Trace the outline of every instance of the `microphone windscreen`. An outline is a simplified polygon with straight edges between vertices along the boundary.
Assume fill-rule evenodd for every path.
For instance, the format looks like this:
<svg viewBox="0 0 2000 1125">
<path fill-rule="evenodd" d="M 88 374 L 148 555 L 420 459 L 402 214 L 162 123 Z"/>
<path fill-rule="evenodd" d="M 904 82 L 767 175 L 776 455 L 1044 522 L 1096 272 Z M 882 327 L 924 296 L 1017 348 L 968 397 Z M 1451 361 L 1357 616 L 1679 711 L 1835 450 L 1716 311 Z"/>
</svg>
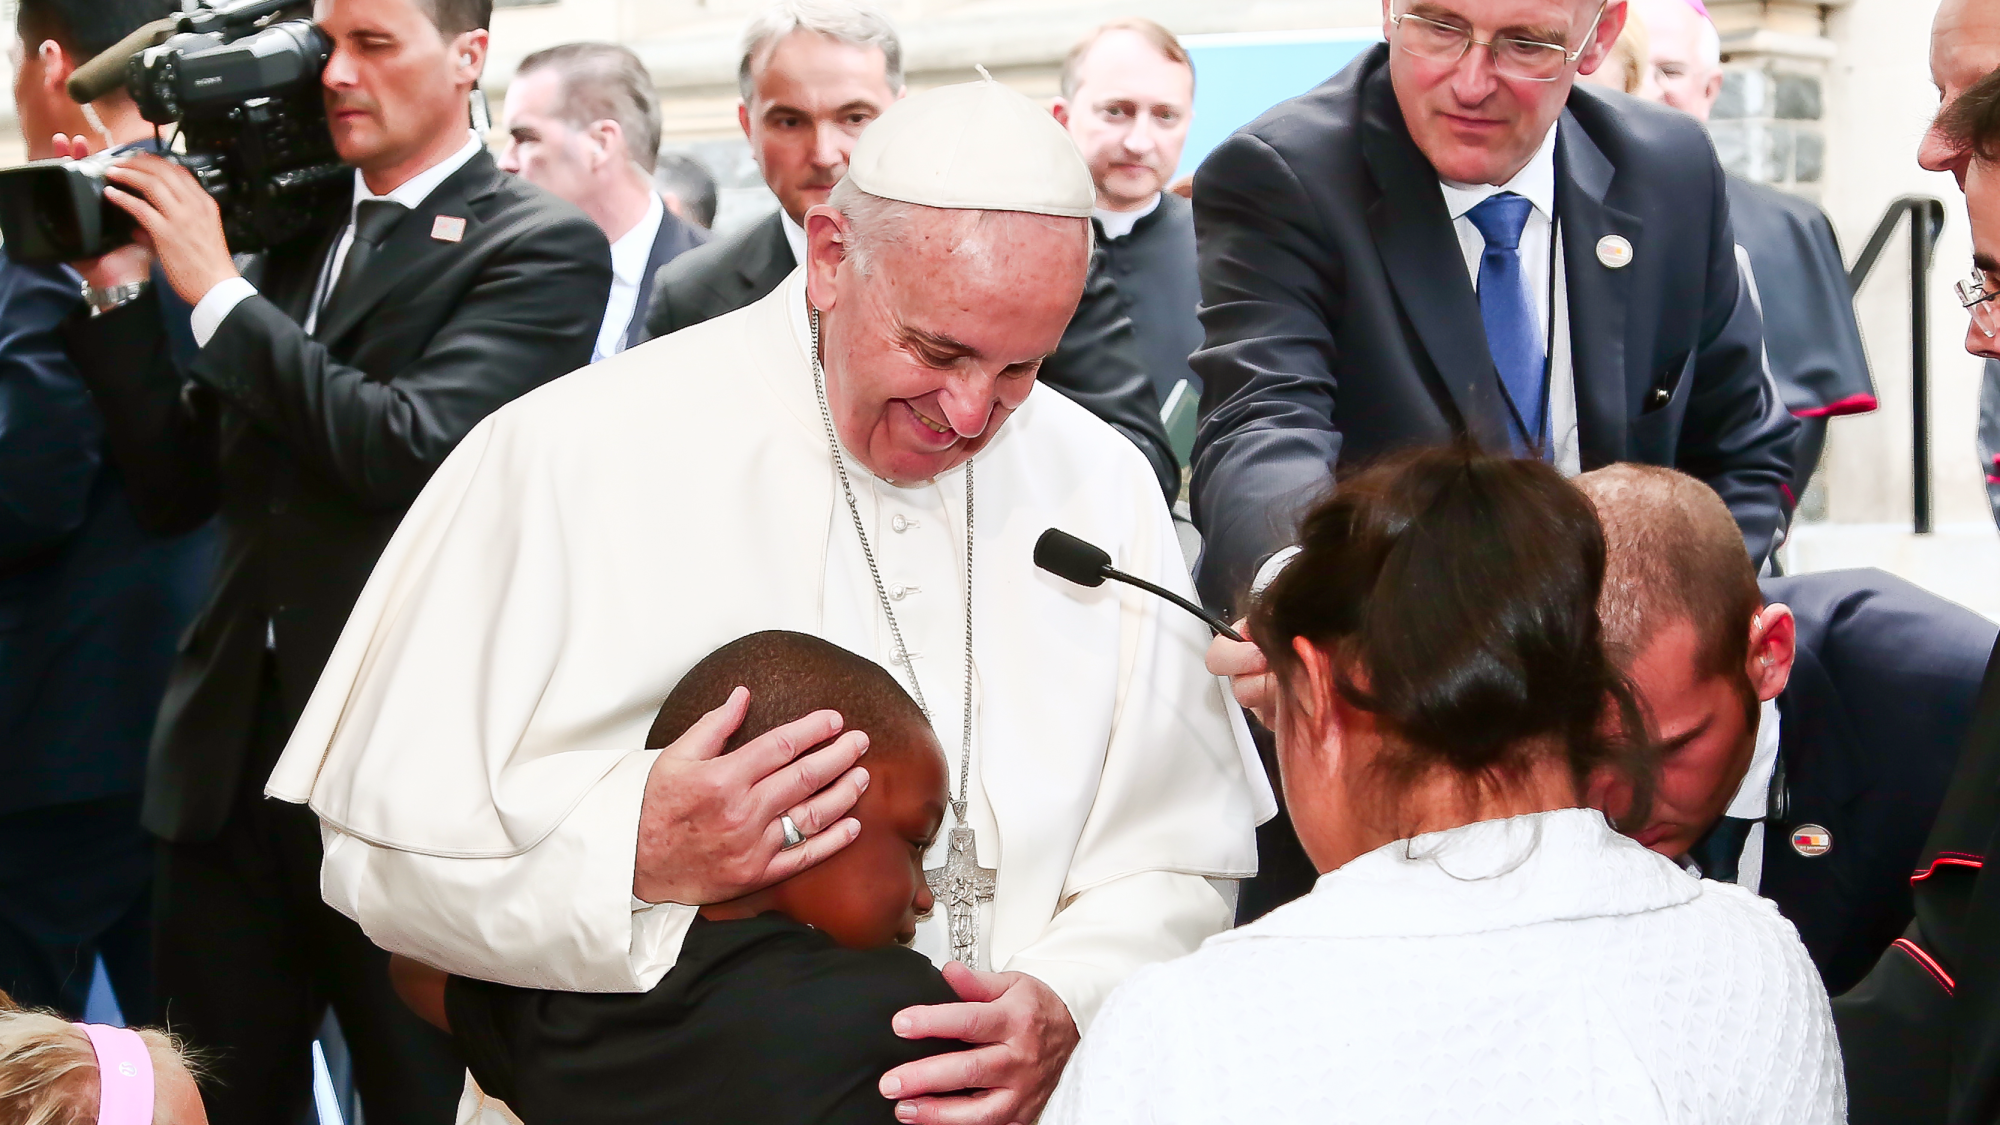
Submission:
<svg viewBox="0 0 2000 1125">
<path fill-rule="evenodd" d="M 1097 587 L 1105 581 L 1104 571 L 1113 561 L 1107 553 L 1094 545 L 1058 529 L 1050 528 L 1042 534 L 1035 547 L 1034 558 L 1036 565 L 1073 583 L 1088 587 Z"/>
</svg>

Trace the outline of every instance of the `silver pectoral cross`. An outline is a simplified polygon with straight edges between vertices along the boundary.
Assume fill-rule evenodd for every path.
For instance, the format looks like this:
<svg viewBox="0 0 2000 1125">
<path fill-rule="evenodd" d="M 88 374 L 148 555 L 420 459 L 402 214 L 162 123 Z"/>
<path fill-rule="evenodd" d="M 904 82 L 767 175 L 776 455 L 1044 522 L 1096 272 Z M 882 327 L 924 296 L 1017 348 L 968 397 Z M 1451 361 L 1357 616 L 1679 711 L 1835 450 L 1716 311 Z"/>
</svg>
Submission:
<svg viewBox="0 0 2000 1125">
<path fill-rule="evenodd" d="M 980 905 L 993 899 L 996 882 L 996 870 L 978 866 L 973 829 L 960 823 L 949 831 L 945 863 L 939 867 L 926 869 L 925 877 L 936 904 L 946 908 L 952 957 L 971 968 L 984 970 L 986 966 L 980 960 L 978 929 Z"/>
</svg>

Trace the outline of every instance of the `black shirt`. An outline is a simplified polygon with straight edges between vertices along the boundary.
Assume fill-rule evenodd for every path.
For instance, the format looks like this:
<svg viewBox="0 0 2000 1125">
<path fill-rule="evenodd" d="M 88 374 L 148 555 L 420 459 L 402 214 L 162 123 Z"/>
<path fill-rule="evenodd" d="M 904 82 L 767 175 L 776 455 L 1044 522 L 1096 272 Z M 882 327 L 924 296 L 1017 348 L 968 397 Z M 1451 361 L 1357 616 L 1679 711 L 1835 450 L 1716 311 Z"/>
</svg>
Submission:
<svg viewBox="0 0 2000 1125">
<path fill-rule="evenodd" d="M 528 1125 L 662 1125 L 681 1122 L 754 1122 L 763 1125 L 891 1123 L 894 1103 L 878 1093 L 880 1076 L 904 1062 L 965 1048 L 958 1040 L 901 1040 L 890 1028 L 892 1015 L 910 1005 L 952 1003 L 958 998 L 924 956 L 899 946 L 859 952 L 842 948 L 825 935 L 777 913 L 739 921 L 694 920 L 674 968 L 647 994 L 575 993 L 515 988 L 453 976 L 447 989 L 447 1008 L 453 1033 L 480 1088 L 506 1103 Z"/>
<path fill-rule="evenodd" d="M 1186 380 L 1197 397 L 1203 384 L 1188 363 L 1189 355 L 1203 344 L 1203 330 L 1198 318 L 1201 297 L 1197 267 L 1195 232 L 1190 202 L 1166 191 L 1153 211 L 1138 219 L 1129 234 L 1115 239 L 1105 238 L 1101 225 L 1098 229 L 1099 245 L 1131 319 L 1160 406 L 1166 405 L 1175 383 Z"/>
</svg>

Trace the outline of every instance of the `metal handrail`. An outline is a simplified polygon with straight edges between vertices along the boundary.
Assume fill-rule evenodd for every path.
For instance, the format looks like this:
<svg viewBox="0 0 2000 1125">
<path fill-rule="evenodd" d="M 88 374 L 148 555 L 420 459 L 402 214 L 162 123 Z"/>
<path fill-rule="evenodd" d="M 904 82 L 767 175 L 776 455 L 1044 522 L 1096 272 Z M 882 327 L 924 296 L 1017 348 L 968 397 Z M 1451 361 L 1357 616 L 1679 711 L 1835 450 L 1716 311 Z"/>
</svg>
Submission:
<svg viewBox="0 0 2000 1125">
<path fill-rule="evenodd" d="M 1936 243 L 1945 221 L 1944 203 L 1933 197 L 1909 194 L 1891 202 L 1847 276 L 1851 295 L 1856 294 L 1871 273 L 1892 234 L 1906 214 L 1910 220 L 1910 334 L 1911 356 L 1913 532 L 1922 536 L 1932 533 L 1932 482 L 1930 449 L 1928 324 L 1928 275 L 1934 259 Z"/>
</svg>

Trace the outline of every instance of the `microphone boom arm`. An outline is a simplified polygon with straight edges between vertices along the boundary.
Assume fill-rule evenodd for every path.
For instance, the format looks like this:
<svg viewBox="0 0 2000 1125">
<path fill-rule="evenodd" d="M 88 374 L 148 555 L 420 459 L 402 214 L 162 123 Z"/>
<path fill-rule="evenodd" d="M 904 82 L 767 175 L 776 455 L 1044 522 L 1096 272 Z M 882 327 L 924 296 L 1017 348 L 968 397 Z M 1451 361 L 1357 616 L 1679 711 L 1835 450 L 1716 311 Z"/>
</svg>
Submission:
<svg viewBox="0 0 2000 1125">
<path fill-rule="evenodd" d="M 1104 577 L 1134 586 L 1172 602 L 1201 619 L 1215 632 L 1239 643 L 1244 642 L 1245 638 L 1218 616 L 1195 603 L 1171 591 L 1147 581 L 1120 571 L 1107 565 L 1101 569 Z"/>
</svg>

